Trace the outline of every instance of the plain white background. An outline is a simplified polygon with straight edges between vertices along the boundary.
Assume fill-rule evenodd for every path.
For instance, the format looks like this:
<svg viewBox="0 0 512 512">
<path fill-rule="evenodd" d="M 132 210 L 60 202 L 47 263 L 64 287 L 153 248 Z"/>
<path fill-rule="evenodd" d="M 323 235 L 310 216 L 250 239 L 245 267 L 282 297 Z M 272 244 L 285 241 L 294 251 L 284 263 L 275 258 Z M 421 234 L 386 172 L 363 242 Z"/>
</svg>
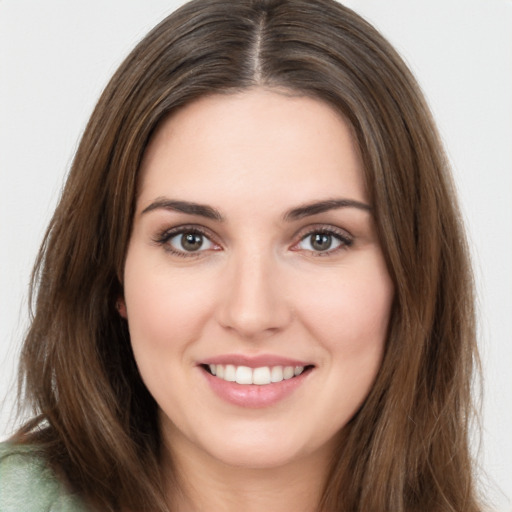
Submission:
<svg viewBox="0 0 512 512">
<path fill-rule="evenodd" d="M 479 329 L 484 368 L 483 440 L 480 450 L 484 488 L 493 501 L 493 509 L 500 512 L 512 511 L 512 274 L 512 0 L 348 0 L 344 3 L 374 23 L 395 45 L 418 78 L 436 118 L 452 164 L 473 251 L 479 302 Z M 30 270 L 46 225 L 53 210 L 78 141 L 97 98 L 116 67 L 139 39 L 157 22 L 183 2 L 174 0 L 90 0 L 86 2 L 63 0 L 0 0 L 0 403 L 5 398 L 0 417 L 0 437 L 6 437 L 13 427 L 9 422 L 15 379 L 16 355 L 27 321 L 26 299 Z"/>
</svg>

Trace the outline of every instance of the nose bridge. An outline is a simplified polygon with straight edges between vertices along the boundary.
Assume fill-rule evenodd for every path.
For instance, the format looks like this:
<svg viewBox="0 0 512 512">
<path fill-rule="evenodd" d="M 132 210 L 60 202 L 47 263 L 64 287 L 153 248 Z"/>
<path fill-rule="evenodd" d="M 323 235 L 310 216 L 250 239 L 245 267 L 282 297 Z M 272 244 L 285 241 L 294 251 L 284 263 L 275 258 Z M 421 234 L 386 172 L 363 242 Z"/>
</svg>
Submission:
<svg viewBox="0 0 512 512">
<path fill-rule="evenodd" d="M 286 297 L 286 293 L 282 286 L 278 261 L 272 254 L 261 251 L 253 251 L 249 254 L 245 251 L 231 257 L 227 267 L 226 286 L 223 300 L 220 306 L 220 322 L 224 327 L 234 330 L 242 337 L 249 338 L 272 333 L 285 327 L 291 317 L 291 310 Z"/>
</svg>

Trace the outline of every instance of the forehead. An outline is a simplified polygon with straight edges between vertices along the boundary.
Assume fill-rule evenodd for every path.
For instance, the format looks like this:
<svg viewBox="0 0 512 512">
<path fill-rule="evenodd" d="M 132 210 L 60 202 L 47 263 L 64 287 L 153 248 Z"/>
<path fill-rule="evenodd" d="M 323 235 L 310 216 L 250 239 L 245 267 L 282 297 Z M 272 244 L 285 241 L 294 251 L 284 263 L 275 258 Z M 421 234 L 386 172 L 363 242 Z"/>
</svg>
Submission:
<svg viewBox="0 0 512 512">
<path fill-rule="evenodd" d="M 228 194 L 255 198 L 271 194 L 283 201 L 299 203 L 315 199 L 342 195 L 356 200 L 367 201 L 361 160 L 350 125 L 332 107 L 316 98 L 260 89 L 253 89 L 241 93 L 203 97 L 184 107 L 167 118 L 156 131 L 147 148 L 141 167 L 139 198 L 144 201 L 166 194 L 200 202 L 220 201 Z"/>
</svg>

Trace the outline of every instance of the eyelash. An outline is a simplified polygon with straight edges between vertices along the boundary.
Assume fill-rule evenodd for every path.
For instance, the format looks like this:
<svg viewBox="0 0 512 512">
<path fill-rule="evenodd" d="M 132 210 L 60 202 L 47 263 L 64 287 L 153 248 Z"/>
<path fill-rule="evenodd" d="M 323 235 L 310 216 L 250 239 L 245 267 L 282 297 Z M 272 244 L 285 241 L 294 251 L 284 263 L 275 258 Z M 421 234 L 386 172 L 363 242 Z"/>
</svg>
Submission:
<svg viewBox="0 0 512 512">
<path fill-rule="evenodd" d="M 177 256 L 187 258 L 201 257 L 205 250 L 191 251 L 182 251 L 174 249 L 169 243 L 171 239 L 177 236 L 185 234 L 200 235 L 205 238 L 213 244 L 218 246 L 210 232 L 199 226 L 193 225 L 185 225 L 174 228 L 165 230 L 159 233 L 153 240 L 156 244 L 163 246 L 166 251 Z M 346 232 L 337 228 L 331 227 L 312 227 L 300 235 L 300 239 L 292 246 L 291 250 L 298 251 L 301 249 L 293 249 L 296 247 L 310 236 L 319 234 L 329 236 L 340 242 L 340 246 L 323 251 L 318 251 L 308 250 L 309 253 L 315 257 L 322 257 L 329 256 L 343 250 L 346 250 L 353 245 L 353 238 Z"/>
</svg>

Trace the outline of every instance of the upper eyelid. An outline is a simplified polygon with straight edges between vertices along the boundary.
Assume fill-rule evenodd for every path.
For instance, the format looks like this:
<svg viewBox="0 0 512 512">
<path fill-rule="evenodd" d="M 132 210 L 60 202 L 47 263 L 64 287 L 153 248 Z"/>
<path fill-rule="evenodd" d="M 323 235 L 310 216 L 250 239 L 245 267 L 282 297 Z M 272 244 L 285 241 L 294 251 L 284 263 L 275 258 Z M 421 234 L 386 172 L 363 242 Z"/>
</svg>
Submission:
<svg viewBox="0 0 512 512">
<path fill-rule="evenodd" d="M 302 238 L 310 234 L 318 232 L 331 233 L 335 235 L 343 236 L 347 238 L 353 239 L 355 237 L 347 229 L 332 225 L 333 224 L 323 224 L 319 223 L 316 224 L 305 226 L 298 230 L 294 236 Z"/>
<path fill-rule="evenodd" d="M 204 226 L 196 224 L 184 224 L 186 225 L 181 225 L 163 229 L 159 232 L 163 235 L 173 236 L 181 233 L 192 232 L 197 232 L 205 235 L 206 236 L 215 236 L 210 229 Z"/>
</svg>

